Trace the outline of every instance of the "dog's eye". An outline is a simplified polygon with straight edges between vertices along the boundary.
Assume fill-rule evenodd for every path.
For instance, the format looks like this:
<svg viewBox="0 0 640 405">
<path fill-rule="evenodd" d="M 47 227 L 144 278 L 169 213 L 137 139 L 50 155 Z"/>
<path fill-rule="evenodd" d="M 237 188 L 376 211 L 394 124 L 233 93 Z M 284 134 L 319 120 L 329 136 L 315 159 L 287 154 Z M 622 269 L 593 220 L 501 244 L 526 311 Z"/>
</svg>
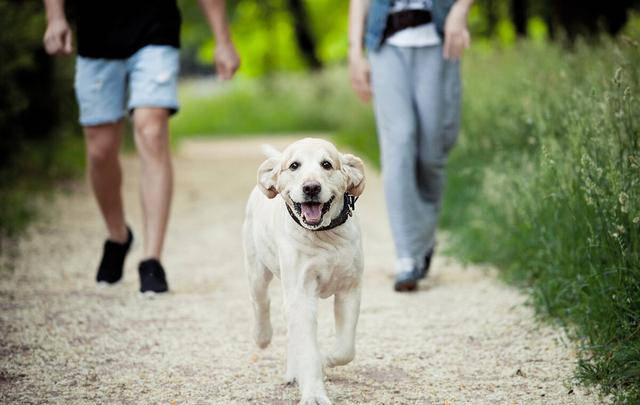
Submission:
<svg viewBox="0 0 640 405">
<path fill-rule="evenodd" d="M 300 164 L 297 162 L 292 162 L 289 167 L 290 170 L 294 171 L 299 168 Z"/>
<path fill-rule="evenodd" d="M 327 162 L 326 160 L 321 162 L 321 166 L 326 170 L 330 170 L 334 167 L 332 165 L 328 160 Z"/>
</svg>

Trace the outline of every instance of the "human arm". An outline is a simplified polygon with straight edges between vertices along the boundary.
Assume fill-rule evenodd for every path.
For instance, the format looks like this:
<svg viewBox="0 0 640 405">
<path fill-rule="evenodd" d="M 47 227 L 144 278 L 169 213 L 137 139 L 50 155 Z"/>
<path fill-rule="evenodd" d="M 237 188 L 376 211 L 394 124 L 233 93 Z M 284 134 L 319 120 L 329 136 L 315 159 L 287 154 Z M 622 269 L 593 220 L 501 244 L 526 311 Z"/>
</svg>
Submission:
<svg viewBox="0 0 640 405">
<path fill-rule="evenodd" d="M 232 40 L 226 16 L 226 5 L 225 0 L 199 0 L 200 5 L 207 19 L 216 39 L 215 61 L 217 74 L 224 80 L 231 79 L 241 63 Z"/>
<path fill-rule="evenodd" d="M 61 54 L 66 55 L 71 54 L 73 50 L 72 43 L 72 34 L 71 29 L 67 21 L 64 10 L 64 0 L 44 0 L 47 22 L 47 27 L 44 35 L 43 42 L 46 52 L 53 55 Z"/>
<path fill-rule="evenodd" d="M 445 37 L 443 49 L 443 58 L 456 61 L 460 59 L 465 49 L 469 47 L 470 43 L 470 35 L 467 26 L 467 16 L 473 0 L 457 0 L 453 5 L 446 18 L 444 31 Z"/>
<path fill-rule="evenodd" d="M 370 74 L 370 67 L 363 49 L 363 42 L 365 27 L 365 22 L 369 6 L 369 0 L 351 0 L 349 11 L 349 73 L 352 87 L 362 101 L 368 101 L 371 97 Z"/>
</svg>

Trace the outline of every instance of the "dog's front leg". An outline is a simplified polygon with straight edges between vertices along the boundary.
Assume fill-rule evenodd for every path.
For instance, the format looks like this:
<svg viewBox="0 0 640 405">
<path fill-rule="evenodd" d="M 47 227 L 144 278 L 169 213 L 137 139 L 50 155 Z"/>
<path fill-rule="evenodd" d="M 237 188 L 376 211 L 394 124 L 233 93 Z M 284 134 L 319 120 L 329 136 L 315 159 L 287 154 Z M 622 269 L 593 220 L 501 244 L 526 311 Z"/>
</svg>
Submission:
<svg viewBox="0 0 640 405">
<path fill-rule="evenodd" d="M 288 337 L 287 356 L 287 378 L 291 381 L 295 378 L 298 382 L 302 396 L 301 404 L 318 404 L 322 405 L 331 404 L 327 396 L 323 380 L 323 373 L 321 360 L 317 342 L 317 310 L 318 298 L 304 291 L 288 291 L 286 299 Z"/>
<path fill-rule="evenodd" d="M 323 364 L 329 367 L 344 365 L 352 361 L 355 355 L 355 333 L 358 320 L 361 294 L 361 288 L 358 286 L 351 290 L 337 293 L 334 298 L 334 308 L 336 339 L 332 350 L 324 356 Z"/>
<path fill-rule="evenodd" d="M 250 295 L 254 312 L 254 327 L 253 334 L 256 344 L 261 348 L 265 348 L 270 342 L 273 334 L 270 316 L 270 301 L 268 291 L 269 284 L 273 277 L 273 274 L 263 266 L 257 266 L 249 267 L 251 264 L 247 264 L 250 288 Z"/>
</svg>

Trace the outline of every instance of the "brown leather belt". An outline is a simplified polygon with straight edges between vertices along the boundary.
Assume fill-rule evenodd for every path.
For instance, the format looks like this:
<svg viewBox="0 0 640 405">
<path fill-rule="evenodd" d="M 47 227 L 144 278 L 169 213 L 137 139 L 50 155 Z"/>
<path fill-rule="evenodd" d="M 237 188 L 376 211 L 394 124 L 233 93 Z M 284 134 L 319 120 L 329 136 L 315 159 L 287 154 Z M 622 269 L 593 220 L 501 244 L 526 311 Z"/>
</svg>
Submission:
<svg viewBox="0 0 640 405">
<path fill-rule="evenodd" d="M 389 14 L 385 30 L 383 34 L 383 41 L 397 32 L 410 27 L 414 27 L 432 22 L 432 16 L 430 12 L 426 10 L 405 10 Z"/>
</svg>

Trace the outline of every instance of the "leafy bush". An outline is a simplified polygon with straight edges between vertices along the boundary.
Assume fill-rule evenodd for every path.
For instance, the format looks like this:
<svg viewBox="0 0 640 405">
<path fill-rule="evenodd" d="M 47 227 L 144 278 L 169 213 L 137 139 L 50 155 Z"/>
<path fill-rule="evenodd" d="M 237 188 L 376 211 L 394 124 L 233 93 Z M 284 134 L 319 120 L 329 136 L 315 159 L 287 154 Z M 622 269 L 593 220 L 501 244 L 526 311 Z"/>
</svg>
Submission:
<svg viewBox="0 0 640 405">
<path fill-rule="evenodd" d="M 0 134 L 0 251 L 7 235 L 12 235 L 23 227 L 35 212 L 33 208 L 34 193 L 47 188 L 53 179 L 77 174 L 82 167 L 83 156 L 79 137 L 73 136 L 79 132 L 75 121 L 75 109 L 72 84 L 72 59 L 56 60 L 46 55 L 42 46 L 42 38 L 45 27 L 43 5 L 39 2 L 26 2 L 12 0 L 0 2 L 0 24 L 5 32 L 0 38 Z"/>
</svg>

